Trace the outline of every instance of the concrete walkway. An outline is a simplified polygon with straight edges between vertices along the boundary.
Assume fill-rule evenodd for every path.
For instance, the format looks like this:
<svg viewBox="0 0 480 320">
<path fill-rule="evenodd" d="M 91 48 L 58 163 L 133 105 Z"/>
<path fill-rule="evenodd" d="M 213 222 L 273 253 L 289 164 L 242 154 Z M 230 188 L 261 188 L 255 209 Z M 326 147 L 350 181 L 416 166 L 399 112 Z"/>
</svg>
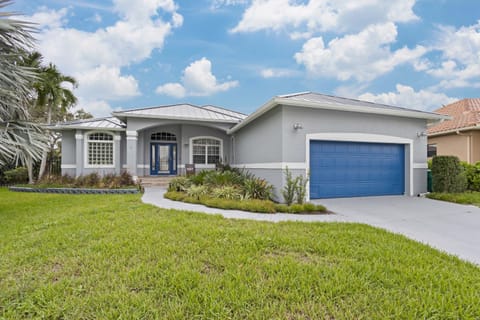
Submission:
<svg viewBox="0 0 480 320">
<path fill-rule="evenodd" d="M 200 212 L 210 214 L 219 214 L 226 218 L 255 220 L 272 222 L 289 221 L 316 222 L 350 222 L 363 223 L 398 233 L 476 264 L 480 265 L 480 208 L 415 197 L 393 196 L 313 200 L 324 205 L 336 214 L 320 215 L 272 214 L 253 213 L 235 210 L 226 210 L 204 207 L 206 206 L 173 201 L 163 198 L 164 189 L 151 187 L 146 189 L 141 201 L 163 208 Z"/>
</svg>

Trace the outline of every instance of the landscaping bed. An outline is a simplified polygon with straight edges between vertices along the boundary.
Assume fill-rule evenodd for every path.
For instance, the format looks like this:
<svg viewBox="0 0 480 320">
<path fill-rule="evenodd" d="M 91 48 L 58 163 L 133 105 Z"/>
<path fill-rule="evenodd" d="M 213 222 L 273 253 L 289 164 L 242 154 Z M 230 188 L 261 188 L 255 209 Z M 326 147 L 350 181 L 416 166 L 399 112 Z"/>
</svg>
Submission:
<svg viewBox="0 0 480 320">
<path fill-rule="evenodd" d="M 247 171 L 228 167 L 223 165 L 220 170 L 201 171 L 195 175 L 187 177 L 182 175 L 171 180 L 164 197 L 172 200 L 205 205 L 209 207 L 224 209 L 239 210 L 262 213 L 273 213 L 322 214 L 328 213 L 324 206 L 304 202 L 307 179 L 303 175 L 293 178 L 290 172 L 286 170 L 287 187 L 281 192 L 288 203 L 284 204 L 273 202 L 273 186 L 263 179 L 257 177 Z"/>
<path fill-rule="evenodd" d="M 469 204 L 474 205 L 480 207 L 480 192 L 476 192 L 472 191 L 468 192 L 469 191 L 461 193 L 431 193 L 427 194 L 427 198 L 438 200 L 456 203 L 461 204 Z"/>
<path fill-rule="evenodd" d="M 480 268 L 402 236 L 362 224 L 338 223 L 302 223 L 296 222 L 276 223 L 225 219 L 221 217 L 159 208 L 141 203 L 139 195 L 65 195 L 9 192 L 6 188 L 0 188 L 0 307 L 0 318 L 11 319 L 478 319 L 480 315 Z"/>
<path fill-rule="evenodd" d="M 10 191 L 21 192 L 51 193 L 66 194 L 133 194 L 141 192 L 138 188 L 131 188 L 107 189 L 82 188 L 50 188 L 34 187 L 16 186 L 12 186 L 8 188 Z"/>
</svg>

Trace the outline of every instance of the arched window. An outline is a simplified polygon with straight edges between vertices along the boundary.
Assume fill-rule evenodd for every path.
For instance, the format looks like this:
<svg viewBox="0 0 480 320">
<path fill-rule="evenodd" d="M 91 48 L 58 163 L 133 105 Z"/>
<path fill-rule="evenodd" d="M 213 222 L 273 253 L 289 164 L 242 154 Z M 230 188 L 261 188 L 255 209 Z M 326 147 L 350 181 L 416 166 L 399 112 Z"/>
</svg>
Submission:
<svg viewBox="0 0 480 320">
<path fill-rule="evenodd" d="M 216 164 L 220 162 L 222 157 L 222 140 L 217 138 L 211 137 L 197 137 L 191 139 L 191 148 L 192 162 L 195 164 Z"/>
<path fill-rule="evenodd" d="M 151 134 L 151 140 L 154 141 L 176 141 L 176 135 L 168 132 L 157 132 Z"/>
<path fill-rule="evenodd" d="M 86 165 L 91 167 L 108 166 L 114 166 L 114 138 L 112 134 L 101 132 L 95 132 L 87 135 L 86 142 Z"/>
</svg>

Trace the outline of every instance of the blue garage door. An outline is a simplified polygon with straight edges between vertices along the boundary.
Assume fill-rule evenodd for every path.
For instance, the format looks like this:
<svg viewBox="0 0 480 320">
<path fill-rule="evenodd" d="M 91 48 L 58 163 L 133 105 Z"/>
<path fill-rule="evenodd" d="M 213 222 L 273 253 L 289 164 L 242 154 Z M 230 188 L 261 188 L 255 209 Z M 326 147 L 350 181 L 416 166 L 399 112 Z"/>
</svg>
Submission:
<svg viewBox="0 0 480 320">
<path fill-rule="evenodd" d="M 367 143 L 326 141 L 311 141 L 310 146 L 310 198 L 330 198 L 387 195 L 399 195 L 404 194 L 405 166 L 404 145 L 396 144 Z"/>
</svg>

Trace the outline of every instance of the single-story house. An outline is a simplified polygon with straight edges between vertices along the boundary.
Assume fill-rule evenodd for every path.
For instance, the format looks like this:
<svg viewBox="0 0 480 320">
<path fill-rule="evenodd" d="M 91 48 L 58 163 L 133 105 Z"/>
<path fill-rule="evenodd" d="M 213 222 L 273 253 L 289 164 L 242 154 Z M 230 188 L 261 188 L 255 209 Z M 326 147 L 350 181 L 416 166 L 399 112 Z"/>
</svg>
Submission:
<svg viewBox="0 0 480 320">
<path fill-rule="evenodd" d="M 172 105 L 113 112 L 114 117 L 58 123 L 54 128 L 62 133 L 62 173 L 75 176 L 84 175 L 95 171 L 101 173 L 119 173 L 126 169 L 135 177 L 162 175 L 177 175 L 185 172 L 185 165 L 194 163 L 196 170 L 213 168 L 219 162 L 246 169 L 257 176 L 264 178 L 274 185 L 278 199 L 285 184 L 284 172 L 287 167 L 294 175 L 307 175 L 309 179 L 307 190 L 307 199 L 322 198 L 385 195 L 414 195 L 426 192 L 427 148 L 426 130 L 428 125 L 447 118 L 438 114 L 307 92 L 274 97 L 249 116 L 241 113 L 210 105 L 200 107 L 189 104 Z"/>
<path fill-rule="evenodd" d="M 428 158 L 437 155 L 452 155 L 456 156 L 461 160 L 473 164 L 480 161 L 480 98 L 467 98 L 445 106 L 435 111 L 436 113 L 450 116 L 451 118 L 428 128 Z"/>
</svg>

